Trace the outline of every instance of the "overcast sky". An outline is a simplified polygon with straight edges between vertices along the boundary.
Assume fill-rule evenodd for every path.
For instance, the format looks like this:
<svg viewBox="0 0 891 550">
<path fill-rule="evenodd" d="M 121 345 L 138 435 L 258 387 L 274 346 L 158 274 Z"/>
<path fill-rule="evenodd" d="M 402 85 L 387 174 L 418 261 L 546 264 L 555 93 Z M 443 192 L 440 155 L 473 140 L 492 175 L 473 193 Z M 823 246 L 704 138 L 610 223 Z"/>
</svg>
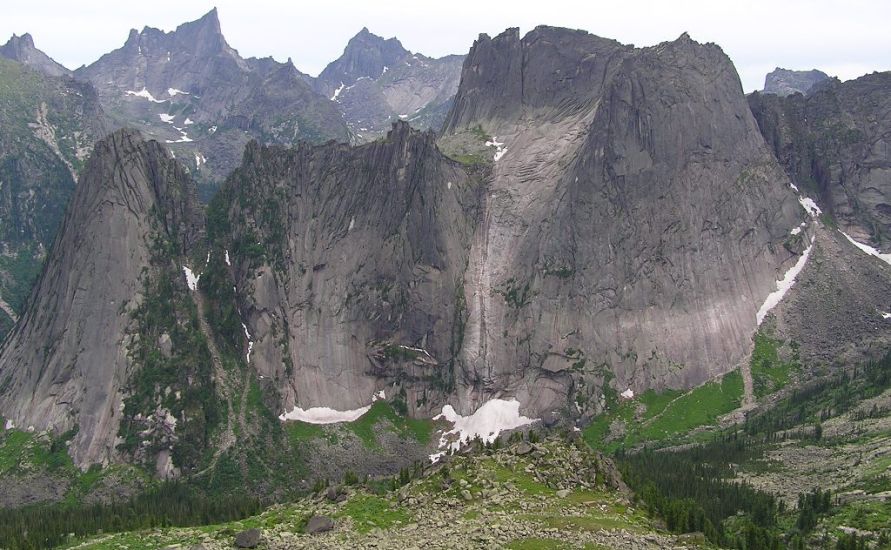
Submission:
<svg viewBox="0 0 891 550">
<path fill-rule="evenodd" d="M 526 0 L 351 1 L 193 0 L 153 0 L 141 2 L 94 0 L 68 1 L 30 0 L 6 3 L 0 10 L 0 43 L 13 33 L 31 32 L 38 47 L 71 69 L 88 63 L 123 44 L 130 29 L 150 26 L 170 31 L 182 22 L 194 20 L 217 5 L 224 37 L 245 57 L 271 55 L 282 62 L 290 56 L 300 70 L 315 75 L 340 54 L 349 38 L 366 25 L 375 34 L 398 37 L 407 49 L 435 57 L 452 53 L 465 53 L 479 33 L 494 35 L 509 27 L 519 26 L 522 34 L 540 24 L 578 28 L 640 47 L 674 39 L 686 30 L 697 41 L 718 43 L 735 63 L 746 91 L 762 88 L 765 73 L 777 66 L 794 69 L 819 68 L 844 80 L 877 70 L 891 70 L 891 0 L 760 0 L 727 2 L 718 0 L 612 0 L 608 1 Z"/>
</svg>

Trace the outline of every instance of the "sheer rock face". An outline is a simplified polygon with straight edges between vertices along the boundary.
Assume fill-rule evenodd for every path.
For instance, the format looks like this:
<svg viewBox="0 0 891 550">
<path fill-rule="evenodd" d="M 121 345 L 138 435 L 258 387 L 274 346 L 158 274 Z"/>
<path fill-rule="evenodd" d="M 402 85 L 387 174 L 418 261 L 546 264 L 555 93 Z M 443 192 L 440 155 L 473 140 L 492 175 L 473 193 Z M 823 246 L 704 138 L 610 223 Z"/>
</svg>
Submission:
<svg viewBox="0 0 891 550">
<path fill-rule="evenodd" d="M 818 201 L 822 208 L 833 217 L 841 228 L 861 242 L 870 242 L 887 252 L 891 245 L 891 139 L 891 72 L 870 74 L 851 81 L 829 80 L 807 96 L 795 95 L 783 98 L 771 95 L 755 93 L 749 96 L 749 103 L 763 135 L 795 184 Z"/>
<path fill-rule="evenodd" d="M 766 75 L 763 93 L 775 94 L 783 97 L 798 93 L 806 95 L 820 83 L 830 78 L 828 75 L 818 70 L 799 71 L 780 68 L 779 67 Z"/>
<path fill-rule="evenodd" d="M 303 140 L 321 143 L 330 139 L 348 140 L 348 132 L 337 106 L 314 91 L 308 76 L 299 72 L 290 61 L 282 64 L 271 59 L 243 59 L 226 41 L 222 34 L 216 8 L 199 20 L 180 25 L 175 31 L 167 32 L 148 27 L 139 32 L 132 30 L 124 46 L 75 71 L 77 77 L 91 82 L 97 87 L 110 114 L 116 115 L 121 125 L 137 127 L 151 137 L 168 142 L 177 155 L 202 181 L 221 180 L 238 165 L 245 144 L 252 138 L 265 142 L 290 144 Z M 143 89 L 152 96 L 138 95 Z"/>
<path fill-rule="evenodd" d="M 465 61 L 462 84 L 446 124 L 444 142 L 478 127 L 505 147 L 488 182 L 464 280 L 468 317 L 461 353 L 461 408 L 468 411 L 493 394 L 514 394 L 532 411 L 550 411 L 566 404 L 567 393 L 577 391 L 596 401 L 601 392 L 588 375 L 598 372 L 620 390 L 691 386 L 732 369 L 747 356 L 756 323 L 755 313 L 795 256 L 782 246 L 791 229 L 804 219 L 786 178 L 759 135 L 732 64 L 716 45 L 701 45 L 686 37 L 650 48 L 634 49 L 581 32 L 541 27 L 521 38 L 514 28 L 492 39 L 482 35 Z"/>
<path fill-rule="evenodd" d="M 140 302 L 142 270 L 149 269 L 149 251 L 153 229 L 177 236 L 177 241 L 184 249 L 200 238 L 203 221 L 191 182 L 182 169 L 157 142 L 145 142 L 138 133 L 122 129 L 97 144 L 70 204 L 61 229 L 23 316 L 0 350 L 0 413 L 21 428 L 51 429 L 59 433 L 77 426 L 78 430 L 70 449 L 76 464 L 87 465 L 112 459 L 122 408 L 121 390 L 131 369 L 128 354 L 128 312 Z"/>
<path fill-rule="evenodd" d="M 487 168 L 467 169 L 442 157 L 430 137 L 397 124 L 386 141 L 353 149 L 337 144 L 288 151 L 251 147 L 230 182 L 236 199 L 230 211 L 238 290 L 254 345 L 251 363 L 266 378 L 282 381 L 282 406 L 356 408 L 369 403 L 372 393 L 397 381 L 406 389 L 409 408 L 429 411 L 449 401 L 464 415 L 492 397 L 517 397 L 529 413 L 539 415 L 566 409 L 574 395 L 585 413 L 599 408 L 603 384 L 636 390 L 689 387 L 733 369 L 747 357 L 759 307 L 797 255 L 783 246 L 791 230 L 805 218 L 784 174 L 759 135 L 732 64 L 716 45 L 699 45 L 688 38 L 638 50 L 581 32 L 541 27 L 521 39 L 516 29 L 477 41 L 464 63 L 462 84 L 446 123 L 442 146 L 468 135 L 494 135 L 505 149 Z M 263 262 L 246 259 L 247 242 L 264 246 Z M 477 144 L 490 156 L 496 150 Z"/>
<path fill-rule="evenodd" d="M 0 47 L 0 56 L 19 62 L 49 76 L 59 77 L 62 76 L 70 76 L 72 72 L 51 58 L 42 51 L 36 48 L 32 36 L 28 33 L 19 37 L 14 34 L 6 44 Z"/>
<path fill-rule="evenodd" d="M 342 56 L 327 66 L 315 82 L 317 91 L 338 104 L 356 142 L 367 142 L 384 135 L 394 120 L 407 120 L 416 128 L 439 130 L 451 99 L 457 91 L 460 78 L 463 56 L 453 55 L 436 59 L 407 51 L 396 38 L 384 39 L 363 28 L 347 45 Z"/>
<path fill-rule="evenodd" d="M 459 335 L 454 330 L 463 272 L 475 221 L 476 187 L 459 164 L 440 155 L 432 134 L 410 129 L 407 123 L 397 123 L 385 140 L 353 148 L 338 144 L 288 150 L 250 145 L 243 164 L 229 179 L 235 199 L 229 212 L 233 225 L 232 261 L 243 314 L 253 342 L 251 364 L 263 378 L 277 381 L 283 408 L 324 406 L 340 410 L 359 408 L 370 403 L 374 393 L 398 380 L 408 386 L 410 407 L 414 410 L 426 389 L 431 396 L 448 384 L 451 361 Z M 264 243 L 266 261 L 253 267 L 243 251 L 253 242 Z"/>
</svg>

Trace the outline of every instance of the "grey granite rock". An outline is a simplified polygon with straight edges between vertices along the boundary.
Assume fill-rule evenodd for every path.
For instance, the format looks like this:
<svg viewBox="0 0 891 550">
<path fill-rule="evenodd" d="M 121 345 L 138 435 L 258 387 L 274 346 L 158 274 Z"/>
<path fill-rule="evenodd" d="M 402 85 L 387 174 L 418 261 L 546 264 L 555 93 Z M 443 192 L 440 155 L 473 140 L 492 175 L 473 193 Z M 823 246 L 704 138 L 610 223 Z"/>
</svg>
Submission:
<svg viewBox="0 0 891 550">
<path fill-rule="evenodd" d="M 193 245 L 202 235 L 203 215 L 197 205 L 194 186 L 184 171 L 157 142 L 144 141 L 139 132 L 120 130 L 97 144 L 72 200 L 24 316 L 0 348 L 0 379 L 4 380 L 0 394 L 0 412 L 18 425 L 61 433 L 75 426 L 79 427 L 69 451 L 78 466 L 108 461 L 116 455 L 115 443 L 122 412 L 122 388 L 132 369 L 128 355 L 129 311 L 140 303 L 143 272 L 152 268 L 149 263 L 151 232 L 158 227 L 175 235 L 181 250 Z"/>
<path fill-rule="evenodd" d="M 788 70 L 779 67 L 766 75 L 763 92 L 782 96 L 786 96 L 798 93 L 807 95 L 818 84 L 830 78 L 828 75 L 816 69 L 804 71 Z"/>
</svg>

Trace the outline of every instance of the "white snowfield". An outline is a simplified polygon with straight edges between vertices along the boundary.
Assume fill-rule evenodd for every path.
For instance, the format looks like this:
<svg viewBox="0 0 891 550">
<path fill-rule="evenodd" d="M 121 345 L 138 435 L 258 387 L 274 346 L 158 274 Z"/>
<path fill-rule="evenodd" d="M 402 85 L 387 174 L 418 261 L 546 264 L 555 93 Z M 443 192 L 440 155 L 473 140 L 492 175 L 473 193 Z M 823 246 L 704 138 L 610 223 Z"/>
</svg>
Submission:
<svg viewBox="0 0 891 550">
<path fill-rule="evenodd" d="M 881 314 L 883 319 L 891 319 L 891 313 L 886 312 L 882 312 Z"/>
<path fill-rule="evenodd" d="M 801 205 L 811 216 L 815 218 L 822 214 L 822 211 L 812 199 L 807 197 L 799 196 L 799 201 Z"/>
<path fill-rule="evenodd" d="M 351 410 L 340 411 L 327 407 L 312 407 L 308 409 L 304 409 L 296 405 L 290 412 L 284 413 L 278 417 L 282 421 L 295 420 L 313 424 L 330 424 L 355 421 L 371 409 L 372 404 Z M 373 405 L 375 401 L 387 399 L 385 390 L 380 390 L 373 395 L 371 400 Z"/>
<path fill-rule="evenodd" d="M 129 90 L 125 92 L 127 96 L 130 95 L 143 98 L 156 103 L 163 103 L 168 100 L 159 100 L 154 97 L 144 86 L 143 89 L 138 91 Z"/>
<path fill-rule="evenodd" d="M 158 115 L 162 122 L 168 123 L 172 124 L 174 120 L 175 116 L 164 113 L 162 113 Z"/>
<path fill-rule="evenodd" d="M 332 101 L 336 101 L 338 97 L 345 87 L 344 83 L 342 82 L 341 82 L 339 87 L 334 91 L 333 96 L 329 99 Z"/>
<path fill-rule="evenodd" d="M 493 136 L 491 141 L 486 141 L 485 144 L 486 147 L 494 146 L 496 148 L 496 152 L 493 157 L 494 161 L 499 161 L 507 151 L 507 147 L 503 147 L 505 144 L 497 141 L 497 136 Z"/>
<path fill-rule="evenodd" d="M 296 405 L 290 412 L 280 415 L 279 419 L 283 421 L 291 420 L 295 420 L 313 424 L 330 424 L 355 421 L 371 409 L 371 405 L 369 405 L 358 409 L 342 411 L 335 410 L 328 407 L 314 407 L 307 409 L 303 409 Z"/>
<path fill-rule="evenodd" d="M 628 388 L 620 394 L 623 398 L 627 399 L 631 399 L 634 397 L 634 393 L 632 389 Z"/>
<path fill-rule="evenodd" d="M 451 405 L 445 405 L 440 415 L 436 416 L 433 420 L 444 419 L 453 424 L 453 429 L 443 433 L 439 442 L 439 452 L 430 455 L 430 460 L 436 462 L 450 450 L 459 450 L 461 445 L 477 438 L 487 443 L 491 443 L 504 431 L 514 429 L 535 423 L 540 419 L 529 418 L 519 414 L 520 403 L 516 400 L 491 399 L 478 408 L 474 413 L 468 416 L 460 416 Z"/>
<path fill-rule="evenodd" d="M 788 270 L 783 278 L 777 282 L 777 290 L 768 295 L 765 301 L 757 312 L 756 317 L 757 325 L 760 325 L 771 309 L 778 305 L 788 291 L 794 285 L 796 278 L 802 270 L 806 264 L 813 246 L 814 237 L 811 240 L 812 244 L 801 255 L 795 265 Z"/>
<path fill-rule="evenodd" d="M 176 126 L 173 128 L 180 132 L 181 136 L 180 139 L 174 140 L 165 140 L 166 143 L 180 143 L 193 142 L 193 140 L 189 137 L 184 129 Z"/>
<path fill-rule="evenodd" d="M 168 88 L 167 92 L 169 96 L 174 97 L 181 94 L 184 95 L 191 95 L 189 94 L 191 93 L 180 90 L 173 88 Z"/>
<path fill-rule="evenodd" d="M 859 242 L 855 240 L 850 236 L 846 233 L 842 231 L 841 233 L 855 246 L 865 253 L 874 256 L 887 263 L 891 265 L 891 253 L 887 254 L 882 253 L 873 247 Z"/>
<path fill-rule="evenodd" d="M 188 286 L 191 291 L 196 291 L 198 282 L 200 278 L 200 274 L 196 276 L 193 271 L 187 266 L 183 266 L 183 270 L 185 274 L 186 280 Z"/>
<path fill-rule="evenodd" d="M 250 364 L 250 356 L 252 352 L 253 344 L 252 338 L 245 323 L 242 322 L 243 329 L 247 340 L 248 340 L 248 348 L 246 354 L 246 362 Z"/>
</svg>

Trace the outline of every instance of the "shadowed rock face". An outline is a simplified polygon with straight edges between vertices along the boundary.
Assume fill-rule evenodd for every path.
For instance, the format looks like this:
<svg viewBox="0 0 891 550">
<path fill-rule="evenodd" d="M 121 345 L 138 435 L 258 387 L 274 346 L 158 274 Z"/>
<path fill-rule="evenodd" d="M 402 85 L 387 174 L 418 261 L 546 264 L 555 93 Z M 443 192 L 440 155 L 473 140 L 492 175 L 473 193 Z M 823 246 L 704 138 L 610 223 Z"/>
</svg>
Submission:
<svg viewBox="0 0 891 550">
<path fill-rule="evenodd" d="M 692 386 L 731 369 L 746 357 L 756 325 L 755 314 L 793 254 L 782 248 L 790 229 L 804 219 L 783 173 L 758 134 L 731 62 L 716 45 L 700 45 L 686 37 L 650 48 L 634 49 L 581 32 L 541 27 L 521 38 L 514 28 L 495 38 L 480 37 L 465 62 L 462 84 L 445 127 L 444 144 L 478 126 L 505 146 L 487 186 L 464 280 L 468 317 L 461 356 L 464 410 L 472 409 L 480 400 L 502 392 L 515 395 L 535 412 L 566 406 L 567 393 L 578 392 L 596 403 L 605 376 L 620 390 Z"/>
<path fill-rule="evenodd" d="M 76 464 L 85 465 L 108 460 L 115 455 L 114 446 L 122 409 L 121 391 L 132 369 L 128 356 L 128 311 L 140 303 L 144 269 L 148 271 L 152 233 L 157 230 L 169 235 L 181 252 L 198 240 L 204 219 L 196 205 L 194 188 L 184 171 L 157 142 L 145 142 L 137 132 L 121 130 L 98 143 L 75 192 L 63 223 L 25 313 L 0 350 L 0 411 L 19 427 L 62 432 L 77 426 L 78 430 L 70 449 Z"/>
<path fill-rule="evenodd" d="M 242 313 L 253 341 L 251 364 L 263 377 L 277 381 L 282 408 L 324 406 L 342 410 L 369 405 L 373 394 L 395 380 L 403 381 L 417 395 L 442 393 L 449 384 L 449 373 L 459 334 L 454 331 L 457 301 L 474 222 L 477 187 L 457 163 L 440 155 L 430 134 L 410 129 L 407 123 L 397 123 L 385 140 L 357 147 L 334 144 L 317 147 L 301 146 L 293 150 L 249 145 L 243 165 L 228 181 L 234 198 L 229 216 L 233 223 L 230 249 Z M 245 254 L 252 243 L 263 243 L 265 261 L 253 260 Z M 406 400 L 415 409 L 415 399 Z"/>
<path fill-rule="evenodd" d="M 807 96 L 795 95 L 783 98 L 772 95 L 755 93 L 749 96 L 749 103 L 762 133 L 794 183 L 816 199 L 843 229 L 861 242 L 870 242 L 887 252 L 891 238 L 891 142 L 888 137 L 891 132 L 891 72 L 882 72 L 845 82 L 829 80 Z"/>
<path fill-rule="evenodd" d="M 32 36 L 27 33 L 20 37 L 13 35 L 7 43 L 0 47 L 0 56 L 19 62 L 49 76 L 70 76 L 72 72 L 35 47 Z"/>
<path fill-rule="evenodd" d="M 775 94 L 779 96 L 788 96 L 796 93 L 805 94 L 809 93 L 815 86 L 825 80 L 829 79 L 828 75 L 819 70 L 799 71 L 777 68 L 766 75 L 763 93 Z"/>
</svg>

